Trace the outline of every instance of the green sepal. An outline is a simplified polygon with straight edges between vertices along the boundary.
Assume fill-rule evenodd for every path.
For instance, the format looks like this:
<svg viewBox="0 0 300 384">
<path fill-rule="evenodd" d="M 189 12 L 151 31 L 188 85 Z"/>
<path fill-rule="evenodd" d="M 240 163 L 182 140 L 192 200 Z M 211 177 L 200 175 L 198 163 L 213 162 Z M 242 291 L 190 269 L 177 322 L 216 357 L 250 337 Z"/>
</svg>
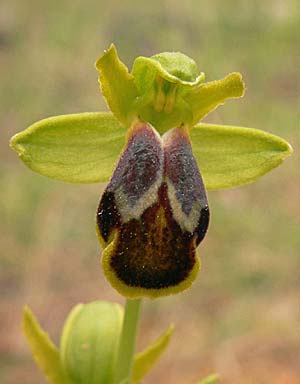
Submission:
<svg viewBox="0 0 300 384">
<path fill-rule="evenodd" d="M 134 363 L 133 368 L 132 380 L 133 384 L 138 384 L 143 377 L 148 373 L 161 356 L 167 347 L 169 343 L 172 336 L 175 327 L 171 324 L 156 341 L 149 346 L 141 353 L 135 355 Z"/>
<path fill-rule="evenodd" d="M 222 79 L 202 84 L 198 87 L 192 90 L 184 96 L 184 99 L 191 109 L 193 116 L 192 125 L 196 124 L 201 119 L 211 111 L 215 109 L 218 105 L 223 104 L 227 99 L 232 98 L 238 98 L 244 96 L 245 86 L 241 74 L 237 73 L 231 73 Z"/>
<path fill-rule="evenodd" d="M 211 374 L 213 375 L 210 375 L 203 379 L 199 382 L 196 384 L 218 384 L 219 382 L 219 375 L 215 374 Z"/>
<path fill-rule="evenodd" d="M 114 384 L 115 367 L 119 341 L 123 318 L 123 309 L 118 304 L 100 301 L 95 301 L 84 305 L 80 304 L 73 309 L 66 320 L 62 333 L 60 350 L 61 362 L 67 375 L 71 378 L 74 384 Z"/>
<path fill-rule="evenodd" d="M 52 384 L 73 384 L 64 373 L 63 369 L 61 365 L 59 352 L 56 346 L 52 342 L 49 337 L 48 334 L 43 331 L 29 307 L 25 306 L 23 312 L 22 328 L 35 360 L 37 364 L 48 380 Z"/>
<path fill-rule="evenodd" d="M 15 135 L 10 142 L 10 146 L 18 153 L 21 160 L 30 168 L 34 171 L 48 177 L 66 182 L 77 183 L 90 183 L 107 181 L 111 176 L 116 162 L 120 154 L 125 143 L 125 138 L 126 130 L 116 119 L 111 113 L 83 113 L 81 114 L 73 114 L 47 118 L 35 123 L 25 130 Z"/>
<path fill-rule="evenodd" d="M 132 70 L 132 74 L 135 80 L 139 93 L 143 94 L 149 91 L 153 86 L 154 82 L 158 76 L 172 83 L 178 84 L 182 89 L 189 89 L 198 85 L 203 81 L 205 77 L 204 73 L 199 74 L 195 61 L 187 56 L 179 52 L 165 52 L 163 53 L 157 54 L 149 58 L 147 57 L 139 57 L 135 59 Z"/>
<path fill-rule="evenodd" d="M 190 134 L 192 145 L 194 155 L 196 159 L 206 187 L 209 190 L 215 190 L 233 187 L 250 183 L 266 173 L 280 164 L 292 153 L 292 148 L 286 141 L 279 137 L 261 130 L 256 129 L 231 126 L 225 126 L 200 123 L 191 129 Z"/>
<path fill-rule="evenodd" d="M 128 71 L 127 67 L 119 59 L 115 46 L 112 44 L 108 50 L 97 60 L 96 67 L 99 72 L 99 80 L 101 87 L 102 93 L 106 100 L 109 107 L 114 114 L 123 125 L 127 126 L 131 124 L 133 110 L 132 109 L 134 101 L 138 95 L 133 76 Z"/>
</svg>

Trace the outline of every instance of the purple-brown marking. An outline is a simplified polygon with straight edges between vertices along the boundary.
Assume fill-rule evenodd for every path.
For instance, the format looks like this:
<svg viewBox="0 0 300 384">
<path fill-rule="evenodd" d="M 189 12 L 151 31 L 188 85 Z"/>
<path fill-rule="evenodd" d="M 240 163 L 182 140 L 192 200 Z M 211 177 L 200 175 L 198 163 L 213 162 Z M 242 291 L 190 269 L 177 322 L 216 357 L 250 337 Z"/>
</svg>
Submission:
<svg viewBox="0 0 300 384">
<path fill-rule="evenodd" d="M 201 176 L 191 150 L 189 139 L 186 132 L 180 128 L 170 131 L 161 139 L 150 125 L 143 123 L 139 123 L 132 129 L 127 146 L 122 155 L 111 180 L 101 199 L 98 210 L 97 221 L 101 235 L 106 243 L 111 233 L 117 230 L 110 259 L 110 266 L 118 278 L 128 286 L 152 289 L 160 289 L 178 285 L 188 277 L 195 264 L 195 249 L 205 236 L 209 220 L 209 213 L 205 189 Z"/>
<path fill-rule="evenodd" d="M 98 208 L 97 215 L 97 222 L 102 238 L 107 242 L 110 234 L 113 230 L 118 228 L 121 223 L 121 216 L 116 205 L 114 194 L 113 192 L 105 191 L 102 197 Z"/>
<path fill-rule="evenodd" d="M 115 250 L 110 264 L 120 280 L 130 286 L 158 289 L 176 285 L 185 279 L 194 266 L 195 260 L 195 240 L 193 235 L 187 232 L 183 232 L 177 223 L 173 220 L 167 192 L 167 186 L 164 182 L 159 189 L 158 194 L 158 202 L 150 207 L 146 209 L 139 220 L 134 219 L 125 224 L 120 227 L 120 233 L 117 241 L 115 245 Z"/>
<path fill-rule="evenodd" d="M 135 127 L 131 131 L 127 146 L 121 157 L 112 177 L 107 189 L 110 191 L 114 191 L 121 187 L 123 192 L 128 199 L 128 204 L 132 206 L 140 199 L 143 194 L 148 191 L 152 184 L 156 181 L 159 176 L 159 171 L 162 167 L 163 157 L 160 139 L 158 135 L 152 127 L 144 123 L 137 123 Z"/>
<path fill-rule="evenodd" d="M 190 142 L 186 132 L 181 128 L 171 130 L 167 133 L 164 139 L 164 159 L 165 175 L 172 183 L 176 191 L 176 197 L 181 204 L 182 211 L 187 215 L 189 215 L 195 202 L 198 202 L 201 207 L 204 208 L 208 206 L 205 188 L 199 170 L 197 163 L 192 153 L 192 150 Z"/>
</svg>

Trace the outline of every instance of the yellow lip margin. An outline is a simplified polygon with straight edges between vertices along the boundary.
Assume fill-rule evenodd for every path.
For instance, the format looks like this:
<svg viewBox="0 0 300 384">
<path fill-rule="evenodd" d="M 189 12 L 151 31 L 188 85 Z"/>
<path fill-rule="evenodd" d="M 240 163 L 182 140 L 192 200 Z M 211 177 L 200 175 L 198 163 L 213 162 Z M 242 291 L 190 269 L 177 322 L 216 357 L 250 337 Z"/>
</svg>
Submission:
<svg viewBox="0 0 300 384">
<path fill-rule="evenodd" d="M 127 298 L 132 299 L 146 297 L 153 299 L 161 297 L 179 293 L 187 289 L 192 285 L 198 274 L 201 265 L 199 256 L 195 252 L 195 263 L 188 276 L 182 281 L 178 285 L 171 286 L 164 288 L 159 288 L 155 289 L 151 288 L 143 288 L 134 286 L 130 286 L 126 284 L 119 279 L 115 272 L 111 267 L 110 263 L 111 257 L 114 253 L 114 248 L 115 244 L 118 240 L 119 233 L 116 229 L 112 235 L 113 241 L 109 242 L 103 250 L 101 257 L 101 263 L 104 273 L 106 277 L 110 283 L 119 293 Z"/>
</svg>

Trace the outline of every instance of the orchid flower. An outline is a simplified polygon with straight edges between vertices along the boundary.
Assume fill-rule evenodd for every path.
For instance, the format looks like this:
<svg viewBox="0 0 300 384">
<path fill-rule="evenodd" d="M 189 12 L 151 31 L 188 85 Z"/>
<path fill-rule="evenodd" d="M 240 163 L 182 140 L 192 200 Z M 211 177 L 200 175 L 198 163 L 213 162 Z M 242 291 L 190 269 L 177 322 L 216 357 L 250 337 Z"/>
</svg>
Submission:
<svg viewBox="0 0 300 384">
<path fill-rule="evenodd" d="M 96 63 L 102 92 L 111 112 L 99 112 L 51 117 L 38 122 L 12 138 L 11 146 L 28 167 L 41 174 L 62 181 L 76 183 L 91 183 L 108 182 L 97 209 L 97 233 L 103 249 L 102 264 L 105 275 L 113 287 L 126 297 L 132 299 L 144 297 L 154 298 L 180 292 L 190 286 L 197 276 L 200 264 L 197 248 L 205 236 L 209 222 L 209 209 L 206 191 L 234 187 L 252 182 L 278 165 L 293 152 L 286 141 L 272 134 L 260 130 L 241 127 L 199 123 L 202 118 L 228 99 L 242 97 L 245 89 L 240 73 L 232 73 L 220 80 L 204 83 L 204 74 L 199 72 L 194 61 L 181 53 L 170 52 L 136 59 L 130 72 L 120 60 L 112 44 Z M 38 364 L 51 384 L 77 384 L 92 383 L 119 384 L 138 383 L 155 363 L 169 343 L 173 327 L 169 327 L 156 342 L 134 357 L 134 348 L 140 300 L 127 300 L 124 317 L 122 308 L 113 303 L 95 302 L 75 307 L 69 316 L 63 329 L 60 350 L 54 345 L 27 307 L 24 312 L 23 330 Z M 202 384 L 217 383 L 219 377 L 212 375 L 202 380 Z"/>
<path fill-rule="evenodd" d="M 250 183 L 281 163 L 291 152 L 291 148 L 287 142 L 277 136 L 255 129 L 199 123 L 202 118 L 228 99 L 243 96 L 245 87 L 240 73 L 232 73 L 220 80 L 204 83 L 205 73 L 199 73 L 195 62 L 184 54 L 171 52 L 154 55 L 150 58 L 139 57 L 135 60 L 131 73 L 120 60 L 115 47 L 111 46 L 96 63 L 102 92 L 112 113 L 87 113 L 54 117 L 40 121 L 13 137 L 11 144 L 25 164 L 38 173 L 63 181 L 78 183 L 109 182 L 100 202 L 97 214 L 97 232 L 103 249 L 102 262 L 104 273 L 114 288 L 126 297 L 133 298 L 145 296 L 153 298 L 181 291 L 189 287 L 197 276 L 200 264 L 196 249 L 205 236 L 209 221 L 209 212 L 206 190 L 222 189 Z"/>
</svg>

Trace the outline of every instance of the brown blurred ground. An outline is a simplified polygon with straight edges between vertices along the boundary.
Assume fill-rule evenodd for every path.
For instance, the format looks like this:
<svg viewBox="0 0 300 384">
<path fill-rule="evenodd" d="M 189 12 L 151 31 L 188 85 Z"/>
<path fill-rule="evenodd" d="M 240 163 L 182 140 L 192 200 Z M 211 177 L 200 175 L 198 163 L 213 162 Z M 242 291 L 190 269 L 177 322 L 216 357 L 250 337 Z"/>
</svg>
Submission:
<svg viewBox="0 0 300 384">
<path fill-rule="evenodd" d="M 299 154 L 300 134 L 299 95 L 300 73 L 299 37 L 300 9 L 298 1 L 184 1 L 172 0 L 145 2 L 57 0 L 50 1 L 26 0 L 12 0 L 0 3 L 0 69 L 1 73 L 0 118 L 1 123 L 0 172 L 1 309 L 0 324 L 0 382 L 6 384 L 37 384 L 46 382 L 33 363 L 20 330 L 21 309 L 24 303 L 28 303 L 57 343 L 65 316 L 74 304 L 99 299 L 124 301 L 105 281 L 99 266 L 99 248 L 94 229 L 95 210 L 103 185 L 74 186 L 53 181 L 34 174 L 23 166 L 8 148 L 8 138 L 33 122 L 47 116 L 74 112 L 103 110 L 105 106 L 98 89 L 96 72 L 93 67 L 94 60 L 113 41 L 117 46 L 121 57 L 130 67 L 135 56 L 170 50 L 182 51 L 194 58 L 210 80 L 222 77 L 233 70 L 243 72 L 248 92 L 243 100 L 230 102 L 209 117 L 207 121 L 256 127 L 281 135 L 290 141 L 296 153 L 280 167 L 253 185 L 209 194 L 212 214 L 209 234 L 199 251 L 202 257 L 202 272 L 192 289 L 178 296 L 152 301 L 145 300 L 138 347 L 142 347 L 155 338 L 170 321 L 176 323 L 176 332 L 168 352 L 152 374 L 145 379 L 145 383 L 182 384 L 196 383 L 198 379 L 212 372 L 219 372 L 223 384 L 300 384 L 300 254 Z"/>
</svg>

